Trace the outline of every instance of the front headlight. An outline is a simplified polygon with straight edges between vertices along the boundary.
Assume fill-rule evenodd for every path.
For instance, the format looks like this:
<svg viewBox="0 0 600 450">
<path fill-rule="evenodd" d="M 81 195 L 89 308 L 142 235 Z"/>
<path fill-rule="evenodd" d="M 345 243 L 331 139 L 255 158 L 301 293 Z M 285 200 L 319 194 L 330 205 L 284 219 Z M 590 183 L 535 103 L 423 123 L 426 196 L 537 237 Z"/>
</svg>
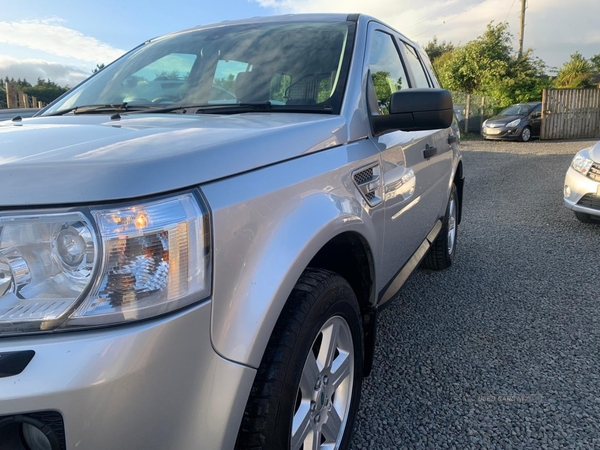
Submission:
<svg viewBox="0 0 600 450">
<path fill-rule="evenodd" d="M 210 251 L 207 210 L 191 192 L 146 203 L 121 207 L 47 213 L 0 215 L 0 335 L 117 323 L 145 318 L 165 313 L 202 299 L 210 295 Z"/>
<path fill-rule="evenodd" d="M 577 153 L 573 159 L 571 163 L 571 167 L 583 175 L 587 175 L 593 163 L 593 161 L 588 157 L 587 148 Z"/>
<path fill-rule="evenodd" d="M 510 128 L 518 126 L 521 120 L 522 119 L 516 119 L 506 124 L 506 127 L 509 128 Z"/>
</svg>

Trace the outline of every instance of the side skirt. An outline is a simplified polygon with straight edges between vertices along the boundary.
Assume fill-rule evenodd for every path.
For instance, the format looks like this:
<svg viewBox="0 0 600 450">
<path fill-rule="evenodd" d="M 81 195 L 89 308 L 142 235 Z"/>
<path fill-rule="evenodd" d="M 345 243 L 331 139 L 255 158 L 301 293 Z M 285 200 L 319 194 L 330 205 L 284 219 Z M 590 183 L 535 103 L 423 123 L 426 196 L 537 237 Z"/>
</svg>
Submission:
<svg viewBox="0 0 600 450">
<path fill-rule="evenodd" d="M 378 306 L 379 309 L 396 295 L 411 274 L 418 266 L 442 228 L 442 221 L 438 220 L 433 228 L 409 260 L 400 270 L 387 286 L 380 292 Z"/>
</svg>

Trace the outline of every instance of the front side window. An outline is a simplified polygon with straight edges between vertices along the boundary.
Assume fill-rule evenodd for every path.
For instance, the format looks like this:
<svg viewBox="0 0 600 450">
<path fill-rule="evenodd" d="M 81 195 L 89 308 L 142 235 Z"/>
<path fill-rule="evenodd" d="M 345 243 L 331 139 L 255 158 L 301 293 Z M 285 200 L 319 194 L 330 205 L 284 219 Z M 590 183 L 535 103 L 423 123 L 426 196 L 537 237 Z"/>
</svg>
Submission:
<svg viewBox="0 0 600 450">
<path fill-rule="evenodd" d="M 375 31 L 372 36 L 369 51 L 369 69 L 371 77 L 372 85 L 378 105 L 378 114 L 389 114 L 389 105 L 391 94 L 402 89 L 409 88 L 407 77 L 395 44 L 391 35 L 379 31 Z"/>
<path fill-rule="evenodd" d="M 86 81 L 50 106 L 43 114 L 59 113 L 77 108 L 83 112 L 83 106 L 127 104 L 128 109 L 148 110 L 182 106 L 227 105 L 265 103 L 279 107 L 292 106 L 305 106 L 331 113 L 339 114 L 350 62 L 355 26 L 354 22 L 285 22 L 229 25 L 189 31 L 156 39 L 133 50 Z"/>
</svg>

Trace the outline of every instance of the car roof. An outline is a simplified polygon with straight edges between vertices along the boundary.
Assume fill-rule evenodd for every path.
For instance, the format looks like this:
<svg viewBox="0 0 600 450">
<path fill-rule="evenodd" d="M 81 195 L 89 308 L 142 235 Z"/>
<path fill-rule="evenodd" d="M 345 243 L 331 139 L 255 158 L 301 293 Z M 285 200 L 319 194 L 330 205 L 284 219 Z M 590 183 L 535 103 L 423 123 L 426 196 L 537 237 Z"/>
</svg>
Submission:
<svg viewBox="0 0 600 450">
<path fill-rule="evenodd" d="M 254 24 L 263 23 L 278 23 L 287 22 L 291 23 L 298 22 L 344 22 L 350 20 L 357 21 L 359 14 L 339 13 L 313 13 L 311 14 L 294 14 L 267 16 L 260 16 L 242 19 L 228 20 L 200 25 L 159 36 L 151 39 L 147 42 L 160 38 L 198 30 L 217 28 L 232 25 Z"/>
</svg>

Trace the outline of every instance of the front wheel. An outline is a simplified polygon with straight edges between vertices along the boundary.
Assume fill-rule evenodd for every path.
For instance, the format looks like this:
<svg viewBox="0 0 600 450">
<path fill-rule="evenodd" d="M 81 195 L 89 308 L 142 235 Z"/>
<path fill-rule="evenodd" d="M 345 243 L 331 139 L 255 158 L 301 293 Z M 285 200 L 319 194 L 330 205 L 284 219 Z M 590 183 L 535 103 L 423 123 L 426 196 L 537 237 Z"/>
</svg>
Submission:
<svg viewBox="0 0 600 450">
<path fill-rule="evenodd" d="M 445 216 L 443 220 L 442 228 L 424 258 L 422 264 L 426 268 L 436 270 L 441 270 L 450 267 L 455 257 L 458 233 L 458 215 L 459 201 L 456 186 L 452 184 L 450 195 Z"/>
<path fill-rule="evenodd" d="M 531 131 L 530 127 L 526 126 L 527 127 L 524 127 L 519 138 L 522 142 L 526 142 L 530 140 L 531 138 Z"/>
<path fill-rule="evenodd" d="M 236 443 L 236 449 L 293 450 L 348 449 L 360 396 L 363 366 L 363 334 L 359 306 L 353 291 L 345 279 L 332 272 L 319 269 L 307 269 L 296 284 L 276 325 L 256 375 Z"/>
<path fill-rule="evenodd" d="M 589 214 L 576 211 L 574 213 L 577 219 L 583 223 L 600 223 L 600 219 L 597 220 L 595 217 Z"/>
</svg>

